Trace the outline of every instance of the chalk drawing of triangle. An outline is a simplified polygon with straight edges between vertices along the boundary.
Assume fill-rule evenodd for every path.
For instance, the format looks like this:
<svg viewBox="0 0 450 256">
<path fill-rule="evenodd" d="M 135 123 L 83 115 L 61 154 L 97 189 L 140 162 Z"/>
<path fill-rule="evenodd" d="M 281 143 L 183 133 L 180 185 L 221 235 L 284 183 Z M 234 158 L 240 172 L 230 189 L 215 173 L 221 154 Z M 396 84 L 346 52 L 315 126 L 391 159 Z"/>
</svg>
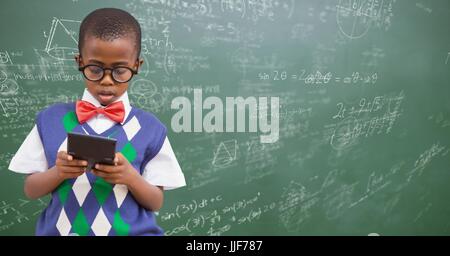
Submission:
<svg viewBox="0 0 450 256">
<path fill-rule="evenodd" d="M 229 143 L 231 141 L 226 142 L 221 142 L 219 145 L 214 155 L 214 158 L 212 164 L 217 167 L 222 167 L 227 165 L 234 161 L 236 158 L 236 141 L 232 141 L 233 144 Z M 233 147 L 231 151 L 230 151 L 229 147 Z M 228 148 L 227 145 L 227 143 L 228 144 Z"/>
</svg>

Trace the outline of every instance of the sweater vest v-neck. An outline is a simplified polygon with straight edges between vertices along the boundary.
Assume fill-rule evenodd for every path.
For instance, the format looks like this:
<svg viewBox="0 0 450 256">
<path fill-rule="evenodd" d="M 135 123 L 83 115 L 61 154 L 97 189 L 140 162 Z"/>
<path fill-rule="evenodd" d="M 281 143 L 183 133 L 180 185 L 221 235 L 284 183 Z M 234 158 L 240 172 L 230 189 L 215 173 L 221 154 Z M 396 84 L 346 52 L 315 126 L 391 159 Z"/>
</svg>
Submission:
<svg viewBox="0 0 450 256">
<path fill-rule="evenodd" d="M 84 235 L 162 235 L 163 231 L 156 223 L 155 214 L 139 205 L 125 185 L 111 184 L 89 172 L 87 172 L 77 178 L 64 180 L 52 193 L 50 202 L 39 218 L 36 229 L 36 235 L 67 235 L 71 234 Z M 140 109 L 133 107 L 123 125 L 118 123 L 98 135 L 87 123 L 80 124 L 75 113 L 75 103 L 63 103 L 53 105 L 39 112 L 36 119 L 37 128 L 42 141 L 49 168 L 54 167 L 58 151 L 62 150 L 66 151 L 67 137 L 67 132 L 75 132 L 113 138 L 117 140 L 116 145 L 116 152 L 121 152 L 136 170 L 142 174 L 146 165 L 160 151 L 166 136 L 166 127 L 153 115 Z"/>
</svg>

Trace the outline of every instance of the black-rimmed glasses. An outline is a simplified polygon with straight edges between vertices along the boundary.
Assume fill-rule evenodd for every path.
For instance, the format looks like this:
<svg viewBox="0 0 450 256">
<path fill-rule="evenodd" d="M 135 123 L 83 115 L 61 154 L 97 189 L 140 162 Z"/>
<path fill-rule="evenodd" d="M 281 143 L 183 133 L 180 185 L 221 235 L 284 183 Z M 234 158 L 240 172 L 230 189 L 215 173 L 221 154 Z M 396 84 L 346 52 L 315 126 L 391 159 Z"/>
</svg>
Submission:
<svg viewBox="0 0 450 256">
<path fill-rule="evenodd" d="M 133 76 L 138 73 L 137 71 L 125 66 L 119 66 L 111 68 L 105 68 L 101 66 L 93 64 L 89 64 L 82 67 L 79 67 L 79 71 L 81 71 L 87 80 L 95 82 L 100 81 L 104 78 L 106 70 L 110 70 L 112 79 L 118 83 L 125 83 L 131 80 Z"/>
</svg>

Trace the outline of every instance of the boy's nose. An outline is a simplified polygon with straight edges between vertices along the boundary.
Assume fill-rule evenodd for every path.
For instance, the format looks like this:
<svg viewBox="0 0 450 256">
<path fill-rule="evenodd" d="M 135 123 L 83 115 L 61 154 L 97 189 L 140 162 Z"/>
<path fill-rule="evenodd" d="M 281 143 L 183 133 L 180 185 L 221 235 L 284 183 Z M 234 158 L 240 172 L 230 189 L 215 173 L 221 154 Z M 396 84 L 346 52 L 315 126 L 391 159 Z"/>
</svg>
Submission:
<svg viewBox="0 0 450 256">
<path fill-rule="evenodd" d="M 100 82 L 101 85 L 110 86 L 108 85 L 113 85 L 114 83 L 113 79 L 112 78 L 112 72 L 110 70 L 106 70 L 103 78 Z"/>
</svg>

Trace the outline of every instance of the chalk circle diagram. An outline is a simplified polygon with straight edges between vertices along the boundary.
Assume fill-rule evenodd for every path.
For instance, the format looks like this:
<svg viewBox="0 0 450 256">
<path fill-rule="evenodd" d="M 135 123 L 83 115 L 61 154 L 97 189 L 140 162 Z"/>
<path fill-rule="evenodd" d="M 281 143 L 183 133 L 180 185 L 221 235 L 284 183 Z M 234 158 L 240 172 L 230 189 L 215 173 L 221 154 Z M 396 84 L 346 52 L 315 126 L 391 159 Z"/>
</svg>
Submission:
<svg viewBox="0 0 450 256">
<path fill-rule="evenodd" d="M 1 96 L 16 95 L 19 89 L 17 82 L 11 79 L 6 79 L 5 81 L 1 81 L 1 77 L 0 80 L 0 94 Z M 0 74 L 1 76 L 1 71 Z"/>
<path fill-rule="evenodd" d="M 5 82 L 8 77 L 6 72 L 2 70 L 0 70 L 0 84 L 4 82 Z"/>
<path fill-rule="evenodd" d="M 73 61 L 74 56 L 78 51 L 78 32 L 81 21 L 78 21 L 65 19 L 61 19 L 54 17 L 53 18 L 50 30 L 47 36 L 47 40 L 46 45 L 44 51 L 50 56 L 58 60 L 62 60 L 64 61 L 68 60 Z"/>
<path fill-rule="evenodd" d="M 349 148 L 351 146 L 356 144 L 358 137 L 355 131 L 355 127 L 358 127 L 358 122 L 356 118 L 351 116 L 346 118 L 336 125 L 336 128 L 335 128 L 331 137 L 330 143 L 332 147 L 336 150 L 341 150 Z"/>
<path fill-rule="evenodd" d="M 159 112 L 163 111 L 165 105 L 167 105 L 167 98 L 160 93 L 156 93 L 155 95 L 149 98 L 143 98 L 142 96 L 138 99 L 143 99 L 143 101 L 149 108 L 150 109 L 155 112 Z"/>
<path fill-rule="evenodd" d="M 134 81 L 130 87 L 130 94 L 136 98 L 136 104 L 140 107 L 149 107 L 152 111 L 157 112 L 161 111 L 167 99 L 162 94 L 158 92 L 157 87 L 153 82 L 147 79 L 141 79 Z"/>
<path fill-rule="evenodd" d="M 157 88 L 155 84 L 151 81 L 147 79 L 139 79 L 135 81 L 134 81 L 131 87 L 130 88 L 130 92 L 131 94 L 140 95 L 144 95 L 147 97 L 151 97 L 157 93 Z"/>
<path fill-rule="evenodd" d="M 381 9 L 383 5 L 384 0 L 339 0 L 336 10 L 337 10 L 337 23 L 340 30 L 345 36 L 351 39 L 357 39 L 363 37 L 369 30 L 373 22 L 377 20 Z"/>
</svg>

